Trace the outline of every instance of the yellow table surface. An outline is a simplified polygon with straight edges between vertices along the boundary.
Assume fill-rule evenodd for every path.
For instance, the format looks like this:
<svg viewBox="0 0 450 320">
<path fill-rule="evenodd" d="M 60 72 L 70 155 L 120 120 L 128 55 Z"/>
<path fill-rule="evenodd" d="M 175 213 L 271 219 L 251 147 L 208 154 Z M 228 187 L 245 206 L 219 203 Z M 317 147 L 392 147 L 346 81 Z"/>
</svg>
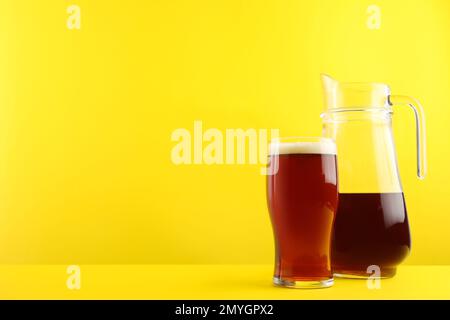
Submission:
<svg viewBox="0 0 450 320">
<path fill-rule="evenodd" d="M 287 289 L 274 287 L 271 283 L 272 266 L 268 265 L 81 265 L 81 288 L 77 290 L 69 290 L 66 283 L 69 276 L 66 265 L 23 265 L 17 266 L 5 265 L 0 267 L 0 299 L 450 299 L 450 266 L 401 266 L 395 278 L 382 280 L 380 289 L 368 289 L 366 280 L 336 279 L 333 287 L 324 289 Z"/>
</svg>

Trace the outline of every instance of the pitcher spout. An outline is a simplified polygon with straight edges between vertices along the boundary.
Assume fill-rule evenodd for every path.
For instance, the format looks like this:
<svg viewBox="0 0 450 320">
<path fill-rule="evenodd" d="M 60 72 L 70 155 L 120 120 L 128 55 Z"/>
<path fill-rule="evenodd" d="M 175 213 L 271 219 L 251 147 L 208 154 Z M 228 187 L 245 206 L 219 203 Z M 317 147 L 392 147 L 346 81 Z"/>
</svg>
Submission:
<svg viewBox="0 0 450 320">
<path fill-rule="evenodd" d="M 382 108 L 386 110 L 390 109 L 389 99 L 390 91 L 388 86 L 382 83 L 364 82 L 342 82 L 338 81 L 326 74 L 321 74 L 322 86 L 323 86 L 324 102 L 325 112 L 337 109 L 352 109 L 356 110 L 378 108 Z"/>
<path fill-rule="evenodd" d="M 322 83 L 324 92 L 326 93 L 331 92 L 336 88 L 339 82 L 329 75 L 328 74 L 322 73 L 321 76 Z"/>
<path fill-rule="evenodd" d="M 339 82 L 332 77 L 327 74 L 322 73 L 321 75 L 322 85 L 324 97 L 324 102 L 325 110 L 331 107 L 332 108 L 337 105 L 336 104 L 336 93 L 339 83 Z"/>
</svg>

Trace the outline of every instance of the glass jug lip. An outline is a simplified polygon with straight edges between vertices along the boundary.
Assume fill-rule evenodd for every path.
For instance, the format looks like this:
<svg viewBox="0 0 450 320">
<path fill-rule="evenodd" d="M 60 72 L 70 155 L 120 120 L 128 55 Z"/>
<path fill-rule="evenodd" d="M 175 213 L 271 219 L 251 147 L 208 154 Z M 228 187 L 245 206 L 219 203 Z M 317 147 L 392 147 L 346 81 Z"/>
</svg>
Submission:
<svg viewBox="0 0 450 320">
<path fill-rule="evenodd" d="M 389 85 L 381 82 L 339 82 L 326 75 L 322 75 L 324 94 L 324 113 L 328 112 L 359 111 L 372 111 L 372 109 L 389 110 L 390 108 L 390 103 L 389 98 L 391 94 Z"/>
<path fill-rule="evenodd" d="M 326 114 L 333 113 L 360 112 L 377 113 L 383 113 L 392 114 L 393 110 L 391 106 L 387 105 L 388 106 L 371 106 L 361 107 L 357 106 L 347 107 L 340 107 L 328 109 L 320 114 L 321 117 L 325 116 Z"/>
<path fill-rule="evenodd" d="M 391 121 L 393 112 L 392 108 L 385 108 L 376 106 L 378 107 L 363 107 L 341 108 L 337 108 L 325 111 L 320 114 L 320 119 L 321 117 L 323 123 L 342 123 L 358 121 Z"/>
</svg>

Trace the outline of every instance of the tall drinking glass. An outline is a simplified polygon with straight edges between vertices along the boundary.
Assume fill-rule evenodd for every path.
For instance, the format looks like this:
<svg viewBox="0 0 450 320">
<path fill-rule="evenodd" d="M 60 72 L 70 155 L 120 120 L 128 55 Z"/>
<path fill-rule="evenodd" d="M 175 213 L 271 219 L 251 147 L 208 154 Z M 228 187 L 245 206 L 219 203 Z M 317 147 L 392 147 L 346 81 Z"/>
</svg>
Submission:
<svg viewBox="0 0 450 320">
<path fill-rule="evenodd" d="M 303 288 L 316 288 L 333 286 L 333 277 L 330 258 L 330 245 L 332 231 L 338 199 L 338 189 L 336 155 L 336 147 L 333 140 L 325 138 L 309 138 L 295 137 L 293 138 L 281 138 L 272 140 L 269 149 L 269 173 L 267 177 L 267 197 L 275 241 L 275 267 L 273 280 L 275 285 L 284 287 Z"/>
</svg>

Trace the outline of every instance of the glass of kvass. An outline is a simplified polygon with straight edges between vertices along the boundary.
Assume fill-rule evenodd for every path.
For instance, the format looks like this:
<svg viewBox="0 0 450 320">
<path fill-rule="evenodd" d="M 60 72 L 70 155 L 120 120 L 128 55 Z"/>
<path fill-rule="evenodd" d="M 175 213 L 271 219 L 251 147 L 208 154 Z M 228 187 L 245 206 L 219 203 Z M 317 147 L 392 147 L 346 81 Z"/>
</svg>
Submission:
<svg viewBox="0 0 450 320">
<path fill-rule="evenodd" d="M 297 288 L 324 288 L 332 286 L 334 282 L 331 266 L 331 235 L 337 207 L 338 197 L 338 189 L 336 151 L 336 146 L 333 140 L 321 137 L 290 137 L 273 139 L 270 144 L 267 183 L 267 202 L 272 224 L 275 246 L 275 261 L 273 281 L 275 285 L 282 287 Z"/>
</svg>

